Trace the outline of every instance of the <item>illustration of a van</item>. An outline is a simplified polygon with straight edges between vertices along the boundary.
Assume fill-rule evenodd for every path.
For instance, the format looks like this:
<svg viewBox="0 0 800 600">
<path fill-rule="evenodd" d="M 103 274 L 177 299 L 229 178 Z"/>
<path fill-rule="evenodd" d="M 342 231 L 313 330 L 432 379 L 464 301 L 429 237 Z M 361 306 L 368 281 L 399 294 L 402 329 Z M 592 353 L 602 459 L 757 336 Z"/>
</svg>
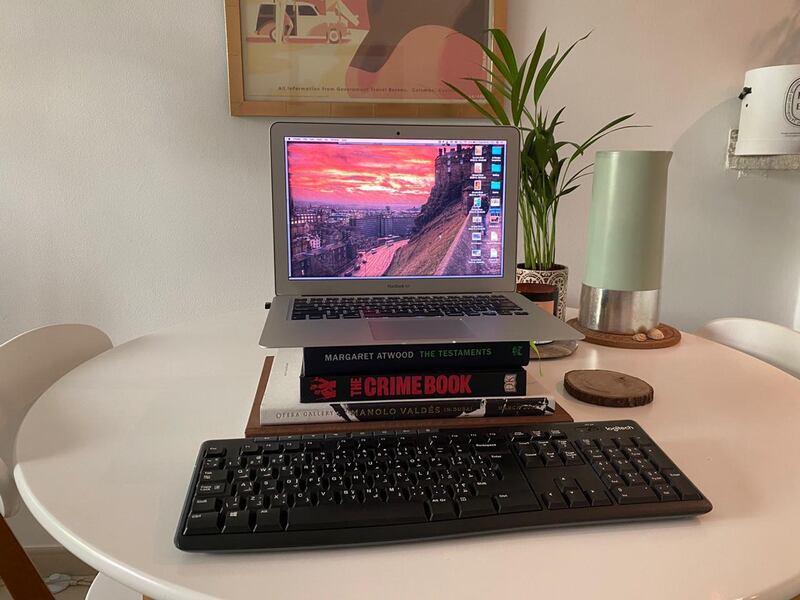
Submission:
<svg viewBox="0 0 800 600">
<path fill-rule="evenodd" d="M 299 2 L 290 0 L 276 3 L 274 0 L 260 3 L 255 29 L 256 35 L 247 37 L 249 42 L 324 42 L 335 44 L 349 40 L 350 26 L 358 26 L 358 18 L 345 4 L 343 0 L 328 0 L 325 4 L 325 11 L 321 13 L 315 5 L 310 2 Z M 276 25 L 276 12 L 281 9 L 285 5 L 282 36 Z"/>
</svg>

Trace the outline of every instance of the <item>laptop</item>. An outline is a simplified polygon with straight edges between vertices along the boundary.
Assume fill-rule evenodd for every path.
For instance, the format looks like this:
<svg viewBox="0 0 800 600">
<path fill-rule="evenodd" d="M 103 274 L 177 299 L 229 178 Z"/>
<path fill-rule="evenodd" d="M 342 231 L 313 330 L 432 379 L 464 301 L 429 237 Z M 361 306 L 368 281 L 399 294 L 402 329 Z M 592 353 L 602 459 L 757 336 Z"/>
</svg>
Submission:
<svg viewBox="0 0 800 600">
<path fill-rule="evenodd" d="M 533 340 L 573 340 L 583 336 L 515 291 L 520 135 L 514 127 L 481 126 L 296 123 L 277 122 L 270 129 L 273 206 L 275 296 L 259 344 L 268 348 Z"/>
</svg>

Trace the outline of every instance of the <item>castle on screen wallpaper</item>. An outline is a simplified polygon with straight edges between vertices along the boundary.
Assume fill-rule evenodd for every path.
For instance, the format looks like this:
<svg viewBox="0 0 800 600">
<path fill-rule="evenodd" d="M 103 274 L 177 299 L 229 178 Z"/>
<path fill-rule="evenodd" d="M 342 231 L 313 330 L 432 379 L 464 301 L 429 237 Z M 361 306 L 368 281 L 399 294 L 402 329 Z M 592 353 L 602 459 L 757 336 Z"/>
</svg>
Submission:
<svg viewBox="0 0 800 600">
<path fill-rule="evenodd" d="M 491 276 L 502 277 L 503 146 L 459 144 L 300 142 L 289 141 L 287 147 L 288 193 L 290 252 L 290 278 L 321 278 L 344 277 L 381 278 Z"/>
</svg>

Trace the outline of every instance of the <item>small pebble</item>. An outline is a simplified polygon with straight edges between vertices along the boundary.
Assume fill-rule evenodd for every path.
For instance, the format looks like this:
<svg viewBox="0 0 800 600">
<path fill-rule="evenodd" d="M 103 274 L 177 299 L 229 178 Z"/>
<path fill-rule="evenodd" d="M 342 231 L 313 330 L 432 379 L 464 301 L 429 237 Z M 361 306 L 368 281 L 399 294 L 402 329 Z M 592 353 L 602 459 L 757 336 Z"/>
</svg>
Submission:
<svg viewBox="0 0 800 600">
<path fill-rule="evenodd" d="M 637 333 L 633 335 L 633 339 L 638 342 L 643 342 L 647 340 L 648 339 L 648 335 L 644 333 Z"/>
<path fill-rule="evenodd" d="M 647 337 L 653 340 L 663 340 L 665 336 L 663 332 L 659 328 L 654 328 L 647 332 L 646 338 Z"/>
</svg>

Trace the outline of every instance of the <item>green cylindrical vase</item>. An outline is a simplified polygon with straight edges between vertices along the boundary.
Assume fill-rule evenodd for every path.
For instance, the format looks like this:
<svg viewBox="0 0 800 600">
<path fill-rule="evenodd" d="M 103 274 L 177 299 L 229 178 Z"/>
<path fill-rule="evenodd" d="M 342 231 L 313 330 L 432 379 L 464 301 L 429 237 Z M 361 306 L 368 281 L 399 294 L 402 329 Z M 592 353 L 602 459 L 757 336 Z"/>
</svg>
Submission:
<svg viewBox="0 0 800 600">
<path fill-rule="evenodd" d="M 581 294 L 579 324 L 593 330 L 624 334 L 631 334 L 652 329 L 659 324 L 659 298 L 662 273 L 668 168 L 672 155 L 670 151 L 600 151 L 595 156 L 592 201 L 589 223 L 586 267 Z"/>
</svg>

